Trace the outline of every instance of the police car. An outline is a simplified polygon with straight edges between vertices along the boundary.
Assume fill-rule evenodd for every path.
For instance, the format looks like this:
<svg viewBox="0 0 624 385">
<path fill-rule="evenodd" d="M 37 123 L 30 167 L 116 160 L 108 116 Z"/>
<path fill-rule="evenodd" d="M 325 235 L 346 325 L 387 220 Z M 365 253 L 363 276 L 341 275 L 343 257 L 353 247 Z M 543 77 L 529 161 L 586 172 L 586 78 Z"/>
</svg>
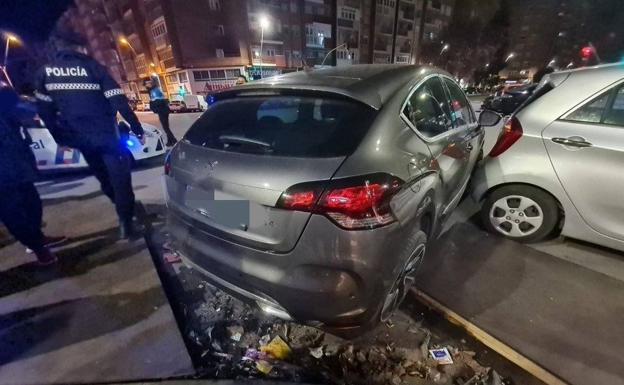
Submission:
<svg viewBox="0 0 624 385">
<path fill-rule="evenodd" d="M 28 133 L 32 139 L 31 147 L 35 155 L 37 166 L 39 170 L 76 169 L 88 167 L 86 162 L 79 150 L 63 148 L 57 144 L 48 130 L 40 121 L 35 121 L 37 122 L 27 129 Z M 144 131 L 145 145 L 142 145 L 137 137 L 131 131 L 124 143 L 126 145 L 133 157 L 134 161 L 138 161 L 156 157 L 165 154 L 166 150 L 165 143 L 165 137 L 159 129 L 152 125 L 145 123 L 141 123 Z"/>
</svg>

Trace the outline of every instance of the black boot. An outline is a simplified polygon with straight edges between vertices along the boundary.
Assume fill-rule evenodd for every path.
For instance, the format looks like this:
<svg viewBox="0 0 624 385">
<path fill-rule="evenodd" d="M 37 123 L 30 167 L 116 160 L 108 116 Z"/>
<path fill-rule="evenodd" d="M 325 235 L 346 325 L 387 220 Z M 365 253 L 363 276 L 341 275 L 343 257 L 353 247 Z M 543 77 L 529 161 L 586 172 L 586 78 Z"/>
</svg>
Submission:
<svg viewBox="0 0 624 385">
<path fill-rule="evenodd" d="M 126 240 L 140 236 L 144 230 L 143 226 L 139 224 L 135 224 L 133 220 L 129 220 L 125 221 L 121 221 L 119 229 L 119 240 Z"/>
</svg>

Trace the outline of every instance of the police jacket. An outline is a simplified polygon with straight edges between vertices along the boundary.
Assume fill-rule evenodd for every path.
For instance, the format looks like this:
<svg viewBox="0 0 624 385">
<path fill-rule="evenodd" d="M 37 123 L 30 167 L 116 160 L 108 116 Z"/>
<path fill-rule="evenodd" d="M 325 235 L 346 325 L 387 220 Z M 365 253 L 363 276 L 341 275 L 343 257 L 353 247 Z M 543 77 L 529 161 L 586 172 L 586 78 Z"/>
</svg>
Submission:
<svg viewBox="0 0 624 385">
<path fill-rule="evenodd" d="M 133 132 L 140 138 L 144 133 L 138 119 L 129 106 L 128 101 L 122 90 L 102 65 L 87 55 L 73 51 L 60 51 L 51 63 L 44 66 L 37 75 L 35 97 L 37 98 L 39 114 L 52 135 L 59 144 L 80 148 L 86 146 L 103 146 L 118 145 L 119 135 L 116 122 L 116 115 L 118 111 L 128 123 Z"/>
<path fill-rule="evenodd" d="M 12 89 L 4 88 L 0 90 L 0 187 L 4 187 L 22 183 L 35 181 L 37 177 L 37 172 L 34 154 L 29 146 L 29 140 L 27 140 L 22 128 L 20 120 L 28 117 L 23 115 L 24 111 L 21 111 L 17 103 L 19 97 Z"/>
</svg>

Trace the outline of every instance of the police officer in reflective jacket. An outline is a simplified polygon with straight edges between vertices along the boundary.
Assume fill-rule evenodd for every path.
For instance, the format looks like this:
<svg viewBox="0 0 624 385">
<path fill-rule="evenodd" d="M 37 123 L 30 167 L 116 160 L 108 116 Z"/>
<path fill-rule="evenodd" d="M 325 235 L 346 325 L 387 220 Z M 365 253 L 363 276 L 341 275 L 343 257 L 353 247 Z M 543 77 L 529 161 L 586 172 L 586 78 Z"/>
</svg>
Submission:
<svg viewBox="0 0 624 385">
<path fill-rule="evenodd" d="M 135 200 L 131 180 L 131 163 L 130 154 L 121 142 L 115 116 L 119 112 L 137 137 L 144 143 L 142 127 L 138 119 L 129 106 L 127 98 L 116 82 L 98 62 L 85 54 L 85 42 L 81 36 L 70 30 L 56 30 L 50 39 L 57 50 L 54 59 L 42 68 L 37 75 L 35 97 L 37 98 L 39 114 L 50 132 L 59 145 L 75 148 L 81 151 L 92 172 L 100 182 L 102 190 L 115 205 L 120 223 L 119 235 L 121 239 L 129 238 L 138 231 L 133 221 Z"/>
</svg>

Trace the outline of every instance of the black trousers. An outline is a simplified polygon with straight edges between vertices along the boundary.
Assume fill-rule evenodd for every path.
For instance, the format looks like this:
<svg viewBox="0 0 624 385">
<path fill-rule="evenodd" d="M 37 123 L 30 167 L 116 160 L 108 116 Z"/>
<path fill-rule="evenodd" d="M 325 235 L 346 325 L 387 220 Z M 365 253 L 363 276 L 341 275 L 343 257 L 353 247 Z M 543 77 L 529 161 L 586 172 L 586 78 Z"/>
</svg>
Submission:
<svg viewBox="0 0 624 385">
<path fill-rule="evenodd" d="M 26 182 L 18 184 L 5 186 L 0 186 L 0 219 L 12 235 L 16 239 L 27 247 L 35 251 L 42 250 L 44 243 L 44 237 L 41 230 L 42 222 L 42 202 L 33 182 Z"/>
<path fill-rule="evenodd" d="M 135 198 L 132 187 L 131 174 L 131 159 L 127 149 L 119 147 L 85 147 L 79 148 L 94 175 L 100 183 L 102 191 L 115 205 L 119 219 L 123 222 L 132 220 L 134 213 Z"/>
<path fill-rule="evenodd" d="M 157 114 L 162 127 L 165 132 L 167 136 L 167 143 L 170 144 L 177 142 L 177 140 L 172 132 L 170 128 L 169 121 L 169 115 L 170 113 L 167 108 L 167 110 L 160 110 Z"/>
<path fill-rule="evenodd" d="M 178 141 L 177 140 L 172 132 L 170 128 L 169 121 L 169 113 L 170 115 L 169 103 L 167 99 L 158 99 L 150 101 L 150 107 L 152 111 L 157 114 L 162 127 L 166 134 L 167 138 L 167 144 L 172 144 Z"/>
</svg>

